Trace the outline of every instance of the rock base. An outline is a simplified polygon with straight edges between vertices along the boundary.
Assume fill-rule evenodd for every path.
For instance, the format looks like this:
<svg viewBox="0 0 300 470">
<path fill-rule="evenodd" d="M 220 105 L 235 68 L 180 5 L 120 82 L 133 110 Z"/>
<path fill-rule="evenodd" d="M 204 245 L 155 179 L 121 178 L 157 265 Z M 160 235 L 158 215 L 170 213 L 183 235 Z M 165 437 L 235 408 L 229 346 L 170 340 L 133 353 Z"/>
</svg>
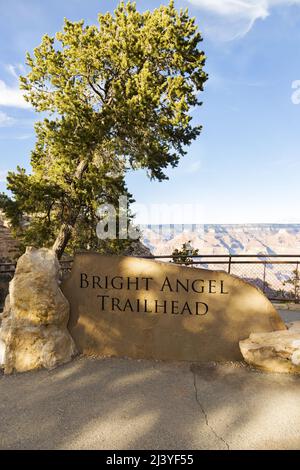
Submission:
<svg viewBox="0 0 300 470">
<path fill-rule="evenodd" d="M 0 332 L 0 366 L 4 368 L 4 372 L 8 374 L 14 371 L 23 372 L 43 367 L 49 369 L 70 361 L 76 352 L 75 344 L 67 329 L 67 325 L 69 317 L 69 304 L 59 288 L 59 263 L 53 250 L 28 248 L 26 252 L 18 261 L 14 278 L 11 282 L 2 317 Z"/>
<path fill-rule="evenodd" d="M 272 372 L 300 374 L 300 322 L 287 324 L 288 330 L 277 331 L 268 333 L 259 333 L 251 334 L 249 338 L 239 342 L 240 349 L 244 359 L 247 363 L 260 369 Z"/>
</svg>

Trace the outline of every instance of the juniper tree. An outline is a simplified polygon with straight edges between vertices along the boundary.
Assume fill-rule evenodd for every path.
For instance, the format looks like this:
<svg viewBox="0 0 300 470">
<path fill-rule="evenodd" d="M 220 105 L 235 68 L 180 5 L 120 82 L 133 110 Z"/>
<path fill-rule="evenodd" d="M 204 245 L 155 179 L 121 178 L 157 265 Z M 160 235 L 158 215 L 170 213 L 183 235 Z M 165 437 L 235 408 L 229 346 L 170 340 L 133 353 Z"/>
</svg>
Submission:
<svg viewBox="0 0 300 470">
<path fill-rule="evenodd" d="M 297 265 L 296 269 L 292 271 L 292 275 L 282 283 L 284 287 L 289 286 L 291 286 L 292 290 L 287 292 L 286 291 L 284 292 L 294 299 L 295 303 L 299 303 L 300 297 L 300 273 Z"/>
<path fill-rule="evenodd" d="M 193 257 L 198 256 L 199 254 L 199 249 L 194 249 L 191 244 L 191 241 L 186 242 L 188 243 L 183 243 L 181 249 L 175 249 L 172 254 L 172 262 L 178 264 L 184 264 L 187 266 L 192 264 L 193 262 Z"/>
<path fill-rule="evenodd" d="M 204 73 L 205 56 L 199 45 L 202 39 L 194 19 L 190 18 L 187 10 L 178 12 L 171 0 L 168 6 L 161 6 L 153 11 L 138 12 L 135 3 L 120 3 L 114 13 L 98 14 L 98 25 L 85 25 L 84 21 L 72 22 L 66 19 L 62 30 L 53 37 L 45 35 L 33 54 L 27 54 L 28 75 L 21 77 L 21 85 L 26 99 L 37 112 L 47 113 L 47 117 L 35 125 L 36 143 L 31 156 L 31 175 L 21 168 L 8 174 L 8 188 L 13 196 L 2 195 L 0 204 L 9 218 L 16 233 L 26 243 L 33 242 L 37 245 L 53 246 L 60 258 L 73 235 L 73 244 L 81 248 L 95 244 L 96 209 L 103 201 L 116 204 L 119 194 L 128 194 L 124 178 L 128 169 L 146 168 L 149 177 L 161 181 L 166 179 L 165 169 L 169 166 L 175 167 L 186 152 L 185 148 L 199 135 L 202 126 L 193 126 L 189 110 L 200 104 L 199 95 L 208 76 Z"/>
</svg>

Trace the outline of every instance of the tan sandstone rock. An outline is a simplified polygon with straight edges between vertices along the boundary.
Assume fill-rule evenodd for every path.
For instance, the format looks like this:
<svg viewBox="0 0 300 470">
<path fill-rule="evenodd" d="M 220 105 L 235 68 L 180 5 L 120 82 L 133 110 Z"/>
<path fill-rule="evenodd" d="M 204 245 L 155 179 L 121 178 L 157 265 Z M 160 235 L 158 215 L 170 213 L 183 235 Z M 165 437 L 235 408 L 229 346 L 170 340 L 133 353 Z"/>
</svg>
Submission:
<svg viewBox="0 0 300 470">
<path fill-rule="evenodd" d="M 2 317 L 0 332 L 0 363 L 4 369 L 5 373 L 10 373 L 14 370 L 22 372 L 42 367 L 50 369 L 69 361 L 76 352 L 75 344 L 67 329 L 67 325 L 69 317 L 69 305 L 59 286 L 59 263 L 53 250 L 28 248 L 26 252 L 18 261 L 14 278 L 11 282 Z"/>
<path fill-rule="evenodd" d="M 239 342 L 241 352 L 244 358 L 247 363 L 261 369 L 268 371 L 282 373 L 295 373 L 300 374 L 300 322 L 287 324 L 289 330 L 284 330 L 267 333 L 259 333 L 251 334 L 249 338 Z"/>
<path fill-rule="evenodd" d="M 227 361 L 242 360 L 238 341 L 249 336 L 252 331 L 258 333 L 282 330 L 286 330 L 286 326 L 271 303 L 260 290 L 243 280 L 222 271 L 206 270 L 133 257 L 103 255 L 89 252 L 76 254 L 71 273 L 62 285 L 62 291 L 69 301 L 71 309 L 70 320 L 68 326 L 78 350 L 84 355 L 179 361 Z"/>
</svg>

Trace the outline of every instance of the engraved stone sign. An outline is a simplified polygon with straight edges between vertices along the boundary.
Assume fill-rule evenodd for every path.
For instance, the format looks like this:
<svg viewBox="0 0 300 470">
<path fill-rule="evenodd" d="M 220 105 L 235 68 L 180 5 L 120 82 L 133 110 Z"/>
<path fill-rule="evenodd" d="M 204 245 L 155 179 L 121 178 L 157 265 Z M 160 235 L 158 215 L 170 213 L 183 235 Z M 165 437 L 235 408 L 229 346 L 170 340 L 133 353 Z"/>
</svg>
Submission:
<svg viewBox="0 0 300 470">
<path fill-rule="evenodd" d="M 138 258 L 117 256 L 105 256 L 94 253 L 82 253 L 76 255 L 70 276 L 63 284 L 62 289 L 70 304 L 71 310 L 68 328 L 76 343 L 78 350 L 87 355 L 111 356 L 165 360 L 210 361 L 240 360 L 239 341 L 246 338 L 253 332 L 268 332 L 286 328 L 273 306 L 260 290 L 246 282 L 224 272 L 185 267 L 174 264 Z"/>
</svg>

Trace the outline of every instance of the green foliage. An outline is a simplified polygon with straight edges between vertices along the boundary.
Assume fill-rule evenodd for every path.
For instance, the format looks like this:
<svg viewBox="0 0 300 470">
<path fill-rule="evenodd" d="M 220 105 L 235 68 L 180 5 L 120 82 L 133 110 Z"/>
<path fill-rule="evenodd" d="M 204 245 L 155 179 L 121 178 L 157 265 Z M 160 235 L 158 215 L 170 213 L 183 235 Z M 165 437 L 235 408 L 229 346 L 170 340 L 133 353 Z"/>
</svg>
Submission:
<svg viewBox="0 0 300 470">
<path fill-rule="evenodd" d="M 197 256 L 199 255 L 199 251 L 198 249 L 194 249 L 191 245 L 191 241 L 187 241 L 189 242 L 183 244 L 181 249 L 180 250 L 176 249 L 173 251 L 172 256 L 172 262 L 177 264 L 181 264 L 188 265 L 192 264 L 193 260 L 192 256 Z"/>
<path fill-rule="evenodd" d="M 300 300 L 300 276 L 299 269 L 297 268 L 292 272 L 292 276 L 283 282 L 283 286 L 291 286 L 293 295 L 293 298 L 297 304 Z"/>
<path fill-rule="evenodd" d="M 139 14 L 134 3 L 120 3 L 114 13 L 98 14 L 98 25 L 86 26 L 83 21 L 73 22 L 65 19 L 63 30 L 52 37 L 45 35 L 33 55 L 27 54 L 27 64 L 30 70 L 27 76 L 21 77 L 21 87 L 24 91 L 26 100 L 39 112 L 46 112 L 48 117 L 35 125 L 36 143 L 31 156 L 32 173 L 28 175 L 22 168 L 8 175 L 8 188 L 12 194 L 12 199 L 2 194 L 0 204 L 11 222 L 16 234 L 27 244 L 50 246 L 61 235 L 63 249 L 68 243 L 72 229 L 72 249 L 90 247 L 97 249 L 95 234 L 97 208 L 103 201 L 116 205 L 119 194 L 129 194 L 124 181 L 127 169 L 147 169 L 149 177 L 161 181 L 167 178 L 164 171 L 169 165 L 175 167 L 185 152 L 184 147 L 199 135 L 202 126 L 193 126 L 189 110 L 200 103 L 198 97 L 208 76 L 204 73 L 205 55 L 199 48 L 201 38 L 194 20 L 189 17 L 187 10 L 177 12 L 171 0 L 169 5 Z M 29 221 L 24 224 L 24 216 Z"/>
</svg>

